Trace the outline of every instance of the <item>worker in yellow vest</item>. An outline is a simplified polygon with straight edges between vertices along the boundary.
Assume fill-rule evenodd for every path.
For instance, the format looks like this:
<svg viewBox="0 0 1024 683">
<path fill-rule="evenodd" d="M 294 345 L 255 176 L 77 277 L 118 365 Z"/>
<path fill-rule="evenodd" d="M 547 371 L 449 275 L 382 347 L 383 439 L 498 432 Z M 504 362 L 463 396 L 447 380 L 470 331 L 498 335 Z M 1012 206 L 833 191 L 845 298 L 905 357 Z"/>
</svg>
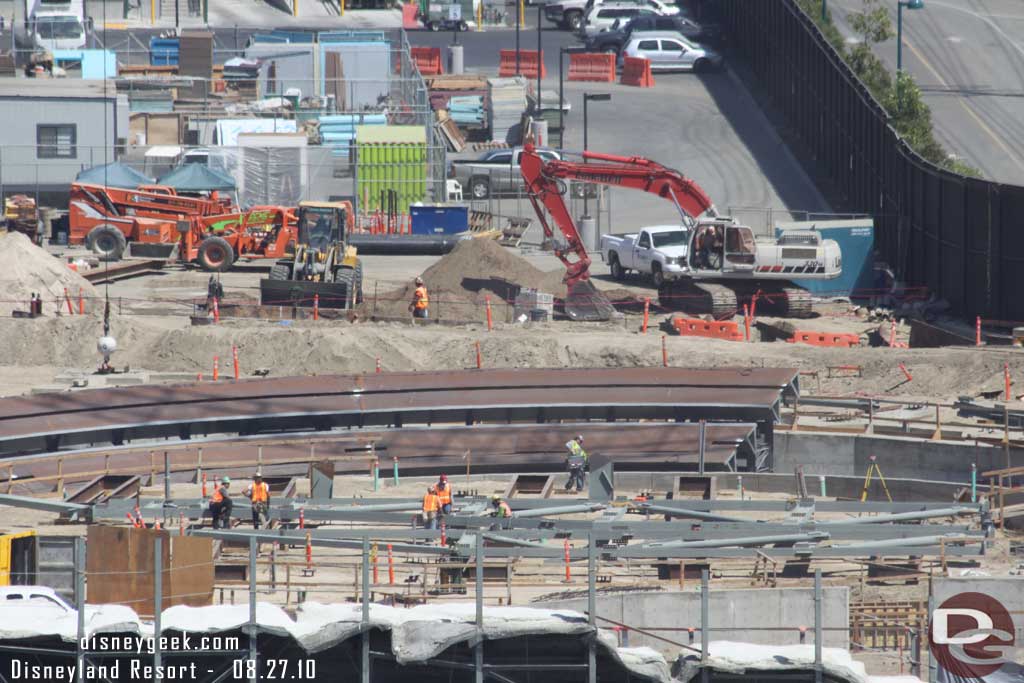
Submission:
<svg viewBox="0 0 1024 683">
<path fill-rule="evenodd" d="M 422 507 L 422 518 L 425 529 L 437 529 L 438 519 L 438 513 L 440 509 L 440 502 L 435 486 L 430 486 L 423 500 Z"/>
<path fill-rule="evenodd" d="M 255 475 L 252 484 L 243 492 L 251 500 L 253 528 L 258 529 L 267 524 L 269 516 L 269 485 L 263 481 L 261 472 L 257 471 Z"/>
<path fill-rule="evenodd" d="M 428 312 L 429 300 L 428 293 L 423 280 L 421 277 L 416 277 L 415 282 L 416 288 L 415 288 L 412 301 L 408 307 L 414 318 L 418 318 L 427 319 L 429 316 Z"/>
</svg>

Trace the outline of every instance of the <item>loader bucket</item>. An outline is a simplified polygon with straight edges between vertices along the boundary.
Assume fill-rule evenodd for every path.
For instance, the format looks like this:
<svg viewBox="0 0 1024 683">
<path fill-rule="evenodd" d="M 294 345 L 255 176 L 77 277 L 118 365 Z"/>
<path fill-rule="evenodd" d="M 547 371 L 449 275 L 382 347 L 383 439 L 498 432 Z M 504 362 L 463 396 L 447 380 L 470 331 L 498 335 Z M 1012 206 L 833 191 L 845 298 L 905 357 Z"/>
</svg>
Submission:
<svg viewBox="0 0 1024 683">
<path fill-rule="evenodd" d="M 588 280 L 581 280 L 571 285 L 565 298 L 563 306 L 565 314 L 574 321 L 606 321 L 612 318 L 616 311 L 606 296 L 602 293 Z"/>
<path fill-rule="evenodd" d="M 280 305 L 312 308 L 314 304 L 314 296 L 320 296 L 317 304 L 320 308 L 329 309 L 343 309 L 350 308 L 352 294 L 348 291 L 349 285 L 343 282 L 335 282 L 329 283 L 310 281 L 297 281 L 260 279 L 260 295 L 261 305 L 266 306 Z"/>
</svg>

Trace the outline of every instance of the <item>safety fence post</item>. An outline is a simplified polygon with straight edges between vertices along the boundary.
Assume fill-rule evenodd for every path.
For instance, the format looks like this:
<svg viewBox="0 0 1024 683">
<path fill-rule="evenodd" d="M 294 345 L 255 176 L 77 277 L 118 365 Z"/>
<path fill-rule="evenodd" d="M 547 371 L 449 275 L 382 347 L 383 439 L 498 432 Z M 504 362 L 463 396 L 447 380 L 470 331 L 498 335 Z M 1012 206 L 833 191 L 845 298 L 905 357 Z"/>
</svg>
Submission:
<svg viewBox="0 0 1024 683">
<path fill-rule="evenodd" d="M 216 381 L 219 379 L 219 357 L 215 355 L 213 358 L 213 380 Z"/>
<path fill-rule="evenodd" d="M 663 367 L 668 367 L 668 359 L 666 341 L 666 335 L 662 334 L 662 355 Z"/>
<path fill-rule="evenodd" d="M 386 547 L 387 552 L 388 572 L 388 577 L 389 585 L 394 585 L 395 581 L 395 574 L 392 544 L 388 543 Z"/>
<path fill-rule="evenodd" d="M 486 315 L 487 329 L 490 333 L 493 329 L 492 311 L 490 297 L 489 295 L 485 297 Z"/>
<path fill-rule="evenodd" d="M 644 303 L 643 320 L 641 329 L 641 333 L 646 334 L 648 327 L 649 317 L 650 297 L 645 297 Z"/>
<path fill-rule="evenodd" d="M 370 592 L 369 587 L 369 539 L 364 536 L 362 547 L 362 596 L 361 627 L 362 635 L 361 678 L 363 683 L 370 683 L 370 640 L 369 617 Z"/>
<path fill-rule="evenodd" d="M 233 368 L 234 374 L 234 379 L 239 381 L 240 377 L 238 350 L 236 345 L 233 345 L 232 348 Z"/>
</svg>

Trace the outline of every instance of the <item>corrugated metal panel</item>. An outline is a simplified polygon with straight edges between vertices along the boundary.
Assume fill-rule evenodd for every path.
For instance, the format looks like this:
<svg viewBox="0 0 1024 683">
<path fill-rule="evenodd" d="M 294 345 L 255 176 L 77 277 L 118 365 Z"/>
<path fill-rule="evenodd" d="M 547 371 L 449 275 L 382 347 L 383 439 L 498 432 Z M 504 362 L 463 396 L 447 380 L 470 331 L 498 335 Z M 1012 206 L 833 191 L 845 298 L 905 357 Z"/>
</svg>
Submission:
<svg viewBox="0 0 1024 683">
<path fill-rule="evenodd" d="M 37 563 L 36 569 L 37 575 L 36 582 L 40 585 L 49 586 L 68 600 L 74 602 L 76 598 L 75 591 L 76 586 L 75 573 L 76 560 L 75 555 L 75 538 L 66 536 L 39 536 L 37 540 L 37 549 L 36 553 Z"/>
</svg>

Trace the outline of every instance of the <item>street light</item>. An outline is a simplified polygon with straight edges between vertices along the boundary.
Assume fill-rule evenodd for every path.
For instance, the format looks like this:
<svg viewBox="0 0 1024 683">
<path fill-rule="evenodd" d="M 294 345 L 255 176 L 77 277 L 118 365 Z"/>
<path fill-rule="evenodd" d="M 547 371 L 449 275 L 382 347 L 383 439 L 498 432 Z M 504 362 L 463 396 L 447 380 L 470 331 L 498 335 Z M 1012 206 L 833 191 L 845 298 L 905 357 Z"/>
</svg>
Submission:
<svg viewBox="0 0 1024 683">
<path fill-rule="evenodd" d="M 898 0 L 897 23 L 897 71 L 902 71 L 902 12 L 905 6 L 909 10 L 918 10 L 924 8 L 924 0 Z"/>
<path fill-rule="evenodd" d="M 588 149 L 588 101 L 611 101 L 611 93 L 584 93 L 583 102 L 583 147 L 584 155 Z M 585 190 L 584 195 L 584 216 L 589 218 L 588 201 L 588 194 Z M 583 160 L 586 164 L 586 155 Z"/>
</svg>

